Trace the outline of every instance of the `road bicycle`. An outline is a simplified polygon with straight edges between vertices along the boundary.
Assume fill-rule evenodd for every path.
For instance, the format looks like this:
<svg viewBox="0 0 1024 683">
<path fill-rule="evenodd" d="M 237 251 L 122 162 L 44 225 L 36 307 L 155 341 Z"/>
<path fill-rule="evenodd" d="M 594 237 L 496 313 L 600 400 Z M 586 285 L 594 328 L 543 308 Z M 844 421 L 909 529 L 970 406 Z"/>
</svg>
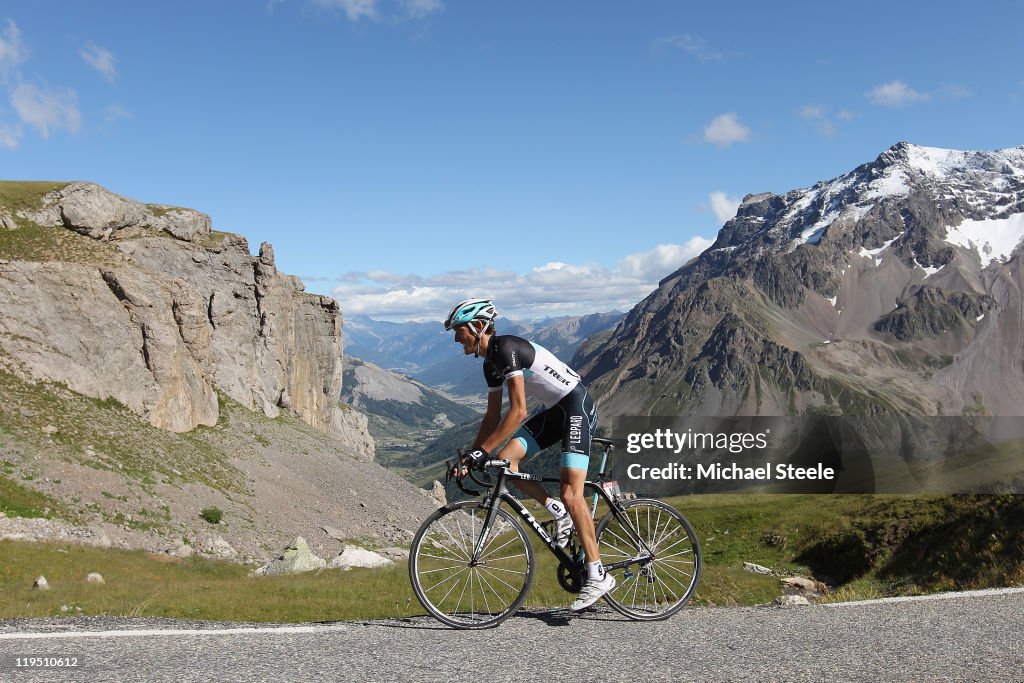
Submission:
<svg viewBox="0 0 1024 683">
<path fill-rule="evenodd" d="M 425 520 L 414 537 L 410 551 L 409 570 L 413 589 L 422 606 L 442 623 L 462 630 L 494 627 L 518 611 L 533 584 L 536 571 L 535 553 L 525 531 L 528 527 L 558 560 L 557 579 L 562 588 L 571 593 L 580 593 L 586 573 L 584 555 L 574 532 L 565 548 L 558 547 L 553 532 L 553 520 L 542 523 L 507 489 L 507 481 L 524 480 L 555 484 L 559 479 L 511 471 L 508 460 L 489 460 L 483 466 L 497 475 L 492 482 L 470 471 L 471 480 L 491 490 L 480 499 L 463 500 L 443 506 Z M 627 500 L 605 481 L 609 452 L 615 447 L 610 439 L 594 438 L 592 443 L 603 449 L 597 480 L 585 482 L 586 489 L 594 492 L 591 514 L 596 515 L 599 496 L 609 508 L 595 529 L 604 569 L 615 577 L 618 585 L 603 597 L 613 609 L 633 620 L 657 620 L 669 618 L 687 603 L 697 587 L 701 571 L 701 556 L 697 536 L 690 522 L 674 507 L 647 497 Z M 481 491 L 468 489 L 457 479 L 459 487 L 469 495 L 481 496 Z M 515 516 L 500 504 L 505 503 Z"/>
</svg>

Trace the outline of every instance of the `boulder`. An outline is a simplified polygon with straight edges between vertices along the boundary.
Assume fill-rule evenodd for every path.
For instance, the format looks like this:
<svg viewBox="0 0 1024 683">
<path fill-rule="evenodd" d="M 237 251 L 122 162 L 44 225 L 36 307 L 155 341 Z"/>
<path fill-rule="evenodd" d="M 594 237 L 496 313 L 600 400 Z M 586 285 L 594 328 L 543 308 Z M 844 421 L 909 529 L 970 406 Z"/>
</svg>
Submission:
<svg viewBox="0 0 1024 683">
<path fill-rule="evenodd" d="M 446 491 L 443 484 L 438 480 L 435 479 L 432 486 L 432 490 L 430 492 L 431 497 L 438 502 L 439 506 L 443 506 L 447 505 Z"/>
<path fill-rule="evenodd" d="M 393 564 L 393 561 L 375 552 L 355 546 L 347 546 L 342 553 L 333 559 L 328 566 L 335 569 L 348 570 L 355 567 L 370 568 L 384 567 Z"/>
<path fill-rule="evenodd" d="M 85 581 L 92 584 L 101 585 L 105 584 L 105 581 L 102 575 L 96 572 L 92 572 L 85 577 Z"/>
<path fill-rule="evenodd" d="M 771 569 L 754 563 L 744 562 L 743 565 L 743 569 L 747 571 L 759 574 L 766 575 L 770 575 L 774 572 Z"/>
<path fill-rule="evenodd" d="M 379 550 L 379 554 L 390 560 L 397 561 L 407 560 L 410 556 L 409 547 L 389 547 Z"/>
<path fill-rule="evenodd" d="M 201 535 L 195 539 L 193 546 L 198 552 L 202 554 L 225 559 L 233 559 L 237 558 L 238 553 L 226 540 L 217 535 Z"/>
<path fill-rule="evenodd" d="M 795 576 L 783 579 L 782 584 L 784 592 L 788 595 L 800 595 L 809 598 L 816 598 L 828 593 L 828 587 L 823 583 L 813 579 Z"/>
<path fill-rule="evenodd" d="M 776 606 L 788 607 L 789 606 L 807 606 L 811 604 L 809 600 L 806 597 L 794 595 L 783 595 L 785 596 L 780 596 L 775 599 L 772 604 Z"/>
<path fill-rule="evenodd" d="M 327 564 L 325 560 L 315 555 L 309 548 L 304 538 L 298 536 L 293 543 L 276 559 L 258 569 L 254 573 L 261 576 L 270 576 L 286 574 L 292 574 L 313 571 L 324 568 Z"/>
<path fill-rule="evenodd" d="M 45 576 L 40 575 L 33 584 L 32 588 L 35 590 L 49 590 L 49 585 L 45 577 Z"/>
<path fill-rule="evenodd" d="M 63 227 L 98 240 L 118 239 L 124 233 L 146 230 L 156 233 L 166 232 L 183 241 L 192 241 L 209 235 L 211 231 L 211 217 L 191 209 L 146 204 L 117 195 L 94 183 L 73 182 L 43 198 L 43 206 L 37 210 L 20 214 L 25 218 L 45 227 Z"/>
</svg>

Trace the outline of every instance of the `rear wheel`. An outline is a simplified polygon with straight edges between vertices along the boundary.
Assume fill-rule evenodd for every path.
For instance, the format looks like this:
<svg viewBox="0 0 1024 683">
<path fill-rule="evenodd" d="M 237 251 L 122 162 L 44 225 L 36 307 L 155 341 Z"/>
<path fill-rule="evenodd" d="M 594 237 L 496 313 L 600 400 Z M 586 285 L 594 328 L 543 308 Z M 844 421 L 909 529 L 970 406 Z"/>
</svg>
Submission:
<svg viewBox="0 0 1024 683">
<path fill-rule="evenodd" d="M 626 616 L 638 620 L 655 620 L 667 618 L 682 608 L 692 596 L 698 584 L 701 568 L 701 557 L 696 534 L 688 520 L 675 508 L 656 500 L 638 499 L 624 503 L 623 520 L 610 511 L 602 520 L 596 529 L 600 555 L 605 568 L 616 578 L 617 586 L 606 595 L 607 602 L 615 609 Z"/>
<path fill-rule="evenodd" d="M 522 525 L 505 510 L 498 508 L 479 555 L 473 558 L 489 510 L 478 501 L 463 501 L 437 510 L 423 524 L 412 542 L 409 564 L 410 578 L 415 594 L 426 610 L 443 623 L 461 629 L 474 629 L 494 626 L 515 613 L 525 599 L 533 580 L 534 568 L 533 551 Z"/>
</svg>

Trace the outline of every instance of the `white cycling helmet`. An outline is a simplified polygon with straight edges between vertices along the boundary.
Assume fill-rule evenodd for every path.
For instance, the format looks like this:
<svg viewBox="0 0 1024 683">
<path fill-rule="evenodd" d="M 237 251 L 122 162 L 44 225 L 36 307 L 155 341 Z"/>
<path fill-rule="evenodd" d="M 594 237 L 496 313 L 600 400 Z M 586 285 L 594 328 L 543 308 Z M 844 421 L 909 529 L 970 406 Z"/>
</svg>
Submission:
<svg viewBox="0 0 1024 683">
<path fill-rule="evenodd" d="M 496 310 L 491 300 L 474 298 L 462 301 L 453 308 L 446 319 L 444 325 L 446 331 L 460 325 L 466 324 L 467 329 L 476 339 L 476 346 L 474 350 L 474 356 L 479 357 L 481 342 L 481 334 L 489 328 L 493 331 L 493 321 L 497 314 Z M 486 324 L 479 331 L 467 323 L 478 320 L 482 321 Z"/>
<path fill-rule="evenodd" d="M 456 326 L 476 320 L 481 320 L 489 324 L 493 324 L 493 320 L 498 316 L 492 300 L 475 298 L 462 301 L 453 308 L 446 319 L 444 324 L 446 332 Z"/>
</svg>

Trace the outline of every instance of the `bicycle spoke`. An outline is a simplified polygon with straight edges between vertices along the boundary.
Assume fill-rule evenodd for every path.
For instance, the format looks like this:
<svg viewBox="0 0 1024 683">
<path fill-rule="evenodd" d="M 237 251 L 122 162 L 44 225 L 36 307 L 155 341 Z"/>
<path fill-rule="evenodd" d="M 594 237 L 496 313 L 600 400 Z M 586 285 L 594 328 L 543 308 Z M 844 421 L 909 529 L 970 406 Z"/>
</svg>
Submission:
<svg viewBox="0 0 1024 683">
<path fill-rule="evenodd" d="M 511 526 L 499 518 L 495 523 L 491 530 L 491 537 L 487 540 L 481 553 L 481 555 L 486 555 L 486 553 L 490 551 L 489 546 L 507 532 L 505 530 L 511 530 Z M 497 528 L 500 523 L 501 527 Z"/>
<path fill-rule="evenodd" d="M 485 614 L 493 614 L 489 601 L 487 598 L 487 592 L 482 570 L 477 573 L 477 581 L 481 588 L 481 597 L 484 602 Z"/>
<path fill-rule="evenodd" d="M 634 543 L 624 538 L 614 531 L 606 528 L 605 533 L 610 534 L 620 541 L 629 545 L 630 549 L 638 552 L 625 552 L 620 548 L 610 543 L 607 544 L 610 548 L 620 553 L 624 557 L 630 558 L 634 557 L 638 554 L 639 550 Z"/>
<path fill-rule="evenodd" d="M 482 568 L 481 574 L 487 572 L 489 577 L 502 584 L 512 591 L 514 592 L 518 590 L 518 588 L 503 579 L 499 576 L 495 575 L 490 568 Z M 500 593 L 492 587 L 492 591 L 496 595 L 500 596 Z"/>
<path fill-rule="evenodd" d="M 470 586 L 472 579 L 472 571 L 467 573 L 467 580 L 465 585 L 464 585 L 461 593 L 453 611 L 454 614 L 459 614 L 461 605 L 466 593 L 467 588 Z"/>
<path fill-rule="evenodd" d="M 499 567 L 488 566 L 487 568 L 491 571 L 496 572 L 498 571 L 503 572 L 510 574 L 525 576 L 528 572 L 510 569 Z"/>
<path fill-rule="evenodd" d="M 457 585 L 461 575 L 468 570 L 468 566 L 463 568 L 451 575 L 424 589 L 427 592 L 431 591 L 450 581 L 456 581 L 453 585 Z M 441 598 L 441 602 L 447 597 L 447 594 Z"/>
<path fill-rule="evenodd" d="M 660 560 L 682 556 L 687 555 L 693 555 L 694 553 L 693 548 L 688 548 L 679 552 L 668 555 L 657 555 L 657 559 Z"/>
<path fill-rule="evenodd" d="M 526 556 L 525 553 L 518 553 L 520 554 L 510 555 L 506 556 L 497 558 L 486 558 L 486 563 L 496 563 L 504 560 L 513 559 Z"/>
<path fill-rule="evenodd" d="M 655 522 L 654 532 L 649 535 L 649 543 L 652 551 L 655 551 L 662 541 L 666 537 L 671 533 L 673 518 L 669 516 L 666 521 L 664 531 L 661 530 L 662 511 L 659 509 L 657 518 Z"/>
<path fill-rule="evenodd" d="M 685 592 L 688 586 L 679 581 L 673 576 L 671 572 L 664 572 L 656 575 L 660 578 L 664 576 L 673 581 Z M 665 587 L 666 590 L 670 590 L 667 585 Z M 663 579 L 660 580 L 664 583 Z"/>
<path fill-rule="evenodd" d="M 501 550 L 510 544 L 515 542 L 519 538 L 513 536 L 500 546 L 489 552 L 497 552 Z M 480 560 L 489 559 L 486 552 L 482 552 L 481 555 Z"/>
<path fill-rule="evenodd" d="M 445 571 L 450 571 L 454 569 L 459 569 L 460 567 L 464 567 L 467 565 L 453 565 L 434 569 L 424 570 L 419 573 L 424 574 L 430 574 Z"/>
<path fill-rule="evenodd" d="M 447 534 L 456 551 L 457 549 L 461 555 L 468 561 L 470 559 L 471 553 L 466 552 L 466 550 L 463 546 L 461 540 L 456 538 L 452 530 L 445 524 L 440 525 L 442 531 Z M 456 518 L 456 522 L 458 525 L 458 521 Z"/>
</svg>

